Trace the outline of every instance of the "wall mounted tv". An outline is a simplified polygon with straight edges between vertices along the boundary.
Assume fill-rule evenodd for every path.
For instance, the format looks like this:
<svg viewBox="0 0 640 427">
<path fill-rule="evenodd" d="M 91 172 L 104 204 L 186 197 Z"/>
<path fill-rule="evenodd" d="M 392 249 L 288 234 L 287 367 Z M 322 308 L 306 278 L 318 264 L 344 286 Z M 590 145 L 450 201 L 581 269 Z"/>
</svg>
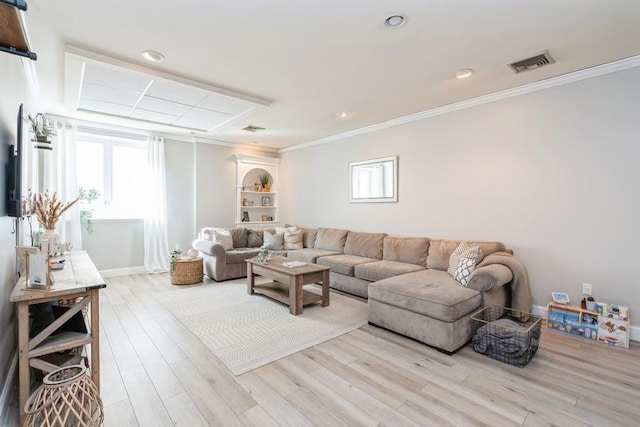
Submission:
<svg viewBox="0 0 640 427">
<path fill-rule="evenodd" d="M 22 149 L 23 143 L 22 139 L 23 135 L 23 105 L 21 104 L 18 111 L 17 120 L 17 124 L 16 145 L 9 145 L 9 151 L 8 162 L 6 170 L 6 208 L 8 216 L 13 217 L 22 217 Z"/>
</svg>

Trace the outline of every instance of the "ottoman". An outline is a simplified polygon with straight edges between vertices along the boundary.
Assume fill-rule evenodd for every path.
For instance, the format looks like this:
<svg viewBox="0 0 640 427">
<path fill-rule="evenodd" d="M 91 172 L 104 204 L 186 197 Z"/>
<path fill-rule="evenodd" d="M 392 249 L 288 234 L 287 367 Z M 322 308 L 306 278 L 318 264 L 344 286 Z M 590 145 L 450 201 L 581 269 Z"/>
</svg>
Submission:
<svg viewBox="0 0 640 427">
<path fill-rule="evenodd" d="M 445 271 L 428 269 L 389 278 L 370 284 L 368 293 L 369 323 L 401 334 L 417 340 L 450 354 L 469 342 L 473 334 L 470 314 L 480 307 L 482 298 L 479 292 L 463 286 Z"/>
</svg>

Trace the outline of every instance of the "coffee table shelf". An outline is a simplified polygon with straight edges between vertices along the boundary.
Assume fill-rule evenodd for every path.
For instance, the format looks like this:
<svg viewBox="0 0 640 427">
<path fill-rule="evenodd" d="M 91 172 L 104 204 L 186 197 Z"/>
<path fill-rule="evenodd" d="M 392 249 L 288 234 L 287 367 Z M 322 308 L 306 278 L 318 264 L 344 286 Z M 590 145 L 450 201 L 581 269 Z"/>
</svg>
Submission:
<svg viewBox="0 0 640 427">
<path fill-rule="evenodd" d="M 254 285 L 254 292 L 261 294 L 288 305 L 289 303 L 289 285 L 273 281 L 268 283 L 257 285 L 259 284 Z M 322 295 L 307 291 L 303 289 L 303 306 L 317 302 L 322 301 Z"/>
</svg>

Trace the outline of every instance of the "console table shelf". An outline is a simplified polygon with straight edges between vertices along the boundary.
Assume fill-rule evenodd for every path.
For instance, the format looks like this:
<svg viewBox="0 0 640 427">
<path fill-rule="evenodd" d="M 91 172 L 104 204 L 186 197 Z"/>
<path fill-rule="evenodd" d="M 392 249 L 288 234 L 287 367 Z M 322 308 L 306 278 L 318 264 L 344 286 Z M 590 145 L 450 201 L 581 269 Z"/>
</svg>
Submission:
<svg viewBox="0 0 640 427">
<path fill-rule="evenodd" d="M 85 251 L 68 252 L 65 269 L 52 271 L 53 282 L 50 288 L 46 290 L 27 289 L 24 276 L 17 282 L 9 299 L 17 305 L 16 310 L 18 319 L 18 358 L 19 380 L 19 403 L 21 424 L 24 419 L 24 407 L 31 391 L 32 367 L 47 372 L 57 369 L 57 365 L 41 358 L 62 351 L 89 345 L 91 377 L 99 392 L 100 387 L 99 334 L 99 290 L 106 287 L 103 279 Z M 54 302 L 62 300 L 77 300 L 76 304 L 34 336 L 30 338 L 30 328 L 29 309 L 31 305 Z M 73 316 L 82 310 L 87 310 L 89 323 L 88 333 L 67 331 L 57 331 Z M 85 327 L 88 319 L 84 317 Z"/>
</svg>

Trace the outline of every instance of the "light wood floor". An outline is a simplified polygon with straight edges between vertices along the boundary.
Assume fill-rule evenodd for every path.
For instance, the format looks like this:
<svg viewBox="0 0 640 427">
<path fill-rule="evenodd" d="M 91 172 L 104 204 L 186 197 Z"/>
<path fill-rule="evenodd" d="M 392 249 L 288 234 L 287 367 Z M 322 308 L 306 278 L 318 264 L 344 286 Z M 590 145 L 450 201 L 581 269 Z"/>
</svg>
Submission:
<svg viewBox="0 0 640 427">
<path fill-rule="evenodd" d="M 180 292 L 182 288 L 170 285 L 167 274 L 153 276 L 139 275 L 109 279 L 107 288 L 101 294 L 101 335 L 102 391 L 106 426 L 292 426 L 459 426 L 472 425 L 501 426 L 514 425 L 595 426 L 640 425 L 640 346 L 635 342 L 630 350 L 619 349 L 544 330 L 539 350 L 530 364 L 524 368 L 513 367 L 477 354 L 468 346 L 452 356 L 445 355 L 427 346 L 376 327 L 366 326 L 347 334 L 236 377 L 194 336 L 172 317 L 152 296 L 160 291 Z M 208 281 L 197 286 L 215 286 L 216 282 Z M 238 286 L 244 286 L 244 280 L 237 280 Z"/>
</svg>

